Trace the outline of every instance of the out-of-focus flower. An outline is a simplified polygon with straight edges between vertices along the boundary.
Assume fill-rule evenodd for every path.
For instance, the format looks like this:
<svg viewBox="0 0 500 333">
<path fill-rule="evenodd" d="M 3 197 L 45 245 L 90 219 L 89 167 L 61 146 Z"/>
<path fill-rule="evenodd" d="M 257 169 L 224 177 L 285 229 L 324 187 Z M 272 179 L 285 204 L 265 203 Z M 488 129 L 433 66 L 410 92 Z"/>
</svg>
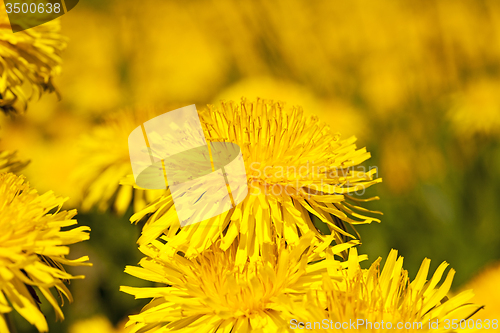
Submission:
<svg viewBox="0 0 500 333">
<path fill-rule="evenodd" d="M 500 287 L 499 283 L 500 279 L 500 264 L 498 262 L 488 267 L 481 272 L 468 283 L 465 288 L 474 290 L 475 297 L 471 300 L 478 304 L 484 305 L 484 310 L 480 311 L 473 319 L 480 319 L 482 323 L 481 331 L 490 331 L 494 328 L 500 328 Z M 496 327 L 492 327 L 493 320 L 496 320 Z M 487 327 L 488 323 L 491 327 Z"/>
<path fill-rule="evenodd" d="M 387 55 L 384 54 L 384 67 L 379 66 L 383 60 L 373 55 L 370 60 L 363 62 L 362 90 L 363 96 L 370 107 L 376 114 L 379 118 L 384 118 L 399 112 L 408 99 L 409 95 L 408 78 L 401 74 L 405 72 L 400 60 L 397 56 L 393 55 L 393 59 L 387 59 Z"/>
<path fill-rule="evenodd" d="M 90 332 L 107 333 L 126 333 L 131 330 L 121 326 L 125 323 L 121 323 L 116 329 L 107 318 L 103 316 L 98 315 L 87 319 L 80 320 L 71 325 L 69 329 L 69 333 L 86 333 Z"/>
<path fill-rule="evenodd" d="M 9 172 L 13 173 L 17 173 L 25 167 L 29 162 L 30 161 L 23 161 L 18 159 L 16 155 L 17 154 L 16 152 L 4 151 L 0 150 L 0 174 L 3 173 Z"/>
<path fill-rule="evenodd" d="M 126 78 L 131 86 L 130 93 L 137 101 L 156 104 L 161 103 L 181 102 L 191 104 L 200 102 L 207 103 L 227 79 L 225 74 L 230 70 L 230 57 L 225 50 L 226 45 L 221 40 L 210 38 L 206 32 L 207 27 L 199 23 L 199 4 L 173 1 L 165 2 L 148 1 L 136 2 L 130 1 L 121 3 L 115 10 L 122 18 L 120 26 L 124 49 L 130 67 Z"/>
<path fill-rule="evenodd" d="M 355 0 L 340 4 L 324 1 L 312 3 L 304 0 L 279 0 L 271 2 L 252 2 L 243 6 L 231 0 L 209 1 L 210 7 L 204 2 L 197 3 L 200 20 L 205 27 L 204 32 L 216 42 L 224 41 L 227 51 L 233 55 L 234 65 L 243 76 L 258 75 L 271 75 L 303 84 L 309 87 L 320 96 L 340 96 L 366 104 L 370 113 L 386 121 L 409 106 L 417 105 L 430 106 L 477 72 L 495 73 L 500 53 L 500 7 L 496 1 L 489 0 L 482 3 L 470 1 L 429 1 L 417 7 L 395 2 L 372 2 L 368 4 L 361 0 Z"/>
<path fill-rule="evenodd" d="M 462 93 L 458 94 L 455 99 L 455 105 L 449 110 L 448 115 L 450 121 L 458 137 L 463 141 L 467 141 L 477 135 L 498 137 L 500 134 L 500 87 L 500 80 L 496 79 L 484 79 L 477 81 L 473 81 L 466 87 Z"/>
<path fill-rule="evenodd" d="M 272 96 L 274 101 L 286 102 L 287 106 L 299 105 L 303 108 L 305 115 L 318 117 L 334 131 L 340 131 L 347 137 L 354 135 L 359 138 L 369 136 L 369 131 L 366 116 L 364 116 L 353 106 L 346 101 L 336 98 L 331 98 L 325 100 L 315 95 L 308 87 L 286 80 L 273 78 L 269 76 L 258 76 L 245 79 L 234 84 L 219 94 L 213 101 L 218 104 L 220 100 L 238 100 L 244 96 L 248 99 L 253 100 L 257 98 L 264 98 L 267 96 Z"/>
<path fill-rule="evenodd" d="M 60 34 L 60 21 L 56 19 L 44 24 L 16 33 L 12 32 L 4 4 L 0 4 L 0 107 L 5 113 L 18 112 L 26 109 L 28 101 L 34 96 L 40 97 L 45 91 L 54 92 L 55 88 L 52 81 L 54 76 L 59 74 L 61 70 L 61 52 L 66 46 L 66 41 Z M 26 91 L 24 85 L 28 85 L 32 91 Z"/>
<path fill-rule="evenodd" d="M 303 235 L 298 243 L 292 246 L 284 244 L 266 244 L 261 256 L 256 262 L 247 262 L 242 267 L 237 264 L 237 244 L 232 244 L 226 251 L 222 251 L 219 246 L 213 246 L 203 252 L 195 259 L 188 259 L 177 253 L 173 258 L 166 257 L 163 251 L 164 244 L 156 239 L 152 244 L 140 246 L 140 250 L 147 256 L 139 262 L 141 267 L 126 267 L 126 272 L 139 278 L 159 283 L 161 286 L 150 288 L 137 288 L 121 286 L 121 290 L 138 298 L 154 298 L 151 302 L 142 309 L 141 313 L 131 316 L 127 326 L 131 328 L 131 332 L 163 332 L 177 330 L 184 332 L 286 332 L 288 326 L 289 312 L 294 303 L 301 303 L 306 293 L 320 288 L 323 277 L 328 274 L 333 280 L 340 276 L 341 263 L 333 258 L 333 254 L 338 254 L 353 245 L 354 241 L 328 248 L 326 242 L 322 248 L 311 247 L 313 234 Z"/>
<path fill-rule="evenodd" d="M 78 163 L 71 178 L 83 188 L 81 209 L 85 211 L 95 206 L 104 211 L 111 206 L 120 214 L 125 212 L 133 199 L 135 209 L 140 210 L 148 203 L 159 197 L 165 191 L 135 189 L 131 186 L 119 186 L 120 181 L 126 176 L 132 172 L 128 148 L 128 137 L 134 128 L 157 115 L 152 108 L 138 108 L 133 110 L 129 109 L 107 115 L 102 123 L 94 128 L 88 133 L 83 135 L 76 147 L 78 155 Z"/>
<path fill-rule="evenodd" d="M 74 113 L 84 117 L 99 115 L 119 107 L 125 102 L 130 102 L 127 98 L 126 84 L 124 76 L 126 69 L 123 58 L 124 54 L 118 51 L 123 49 L 120 37 L 124 34 L 122 25 L 115 20 L 109 20 L 109 13 L 101 13 L 84 6 L 79 6 L 78 10 L 72 11 L 70 15 L 62 16 L 62 31 L 71 41 L 64 55 L 65 63 L 64 70 L 57 80 L 64 98 L 61 102 L 65 111 Z"/>
<path fill-rule="evenodd" d="M 29 159 L 31 163 L 21 172 L 30 180 L 30 184 L 40 192 L 53 191 L 59 195 L 69 198 L 65 205 L 75 209 L 81 200 L 81 192 L 80 184 L 75 184 L 70 177 L 77 164 L 77 154 L 76 143 L 81 133 L 89 132 L 90 124 L 70 113 L 54 111 L 49 111 L 50 115 L 46 114 L 46 110 L 55 107 L 42 102 L 48 98 L 43 98 L 30 104 L 30 111 L 21 117 L 3 117 L 1 148 L 10 151 L 17 151 L 20 159 L 25 160 Z M 47 109 L 41 109 L 43 105 Z M 30 112 L 39 110 L 42 112 Z"/>
<path fill-rule="evenodd" d="M 356 136 L 362 144 L 367 141 L 368 138 L 371 138 L 374 133 L 374 129 L 370 125 L 369 119 L 356 107 L 347 101 L 336 98 L 327 99 L 323 104 L 322 111 L 318 111 L 318 117 L 324 120 L 332 129 L 332 130 L 341 132 L 346 137 Z"/>
<path fill-rule="evenodd" d="M 465 291 L 453 297 L 448 295 L 455 272 L 452 268 L 448 273 L 443 283 L 437 287 L 448 265 L 444 262 L 439 266 L 429 281 L 427 280 L 430 264 L 429 258 L 424 260 L 414 280 L 410 281 L 407 270 L 402 269 L 403 257 L 397 257 L 397 251 L 391 251 L 382 270 L 380 270 L 381 258 L 377 259 L 369 269 L 361 269 L 358 262 L 357 252 L 354 247 L 350 252 L 347 268 L 342 271 L 344 279 L 333 279 L 325 274 L 321 292 L 316 291 L 309 294 L 305 306 L 309 315 L 307 320 L 302 320 L 305 324 L 304 329 L 317 328 L 312 332 L 336 332 L 340 331 L 357 332 L 456 332 L 461 330 L 452 328 L 452 321 L 458 325 L 459 320 L 466 319 L 482 307 L 468 302 L 473 296 L 472 290 Z M 336 322 L 341 324 L 355 322 L 355 326 L 352 330 L 335 328 Z M 314 322 L 321 323 L 328 322 L 328 327 L 315 325 Z M 430 321 L 436 326 L 436 319 L 439 323 L 439 327 L 429 327 Z M 398 327 L 397 324 L 409 326 Z M 326 307 L 324 298 L 326 293 Z"/>
<path fill-rule="evenodd" d="M 73 276 L 64 270 L 63 265 L 88 265 L 86 256 L 78 259 L 70 259 L 64 258 L 69 252 L 69 245 L 89 239 L 89 228 L 84 226 L 68 229 L 68 227 L 77 224 L 76 220 L 72 219 L 76 215 L 76 210 L 66 211 L 61 209 L 65 199 L 56 196 L 51 192 L 40 195 L 25 182 L 23 176 L 17 176 L 11 173 L 2 173 L 0 177 L 0 307 L 0 313 L 4 314 L 10 312 L 13 308 L 41 332 L 46 332 L 48 328 L 46 320 L 38 305 L 40 301 L 37 294 L 36 289 L 46 298 L 54 309 L 58 319 L 63 319 L 64 315 L 50 289 L 55 288 L 63 301 L 63 295 L 72 302 L 71 294 L 65 285 L 63 281 L 78 278 L 83 278 L 83 276 Z M 0 316 L 0 328 L 7 326 L 3 316 Z"/>
<path fill-rule="evenodd" d="M 90 332 L 109 333 L 114 333 L 115 331 L 110 321 L 106 317 L 102 316 L 96 316 L 91 318 L 80 320 L 71 325 L 69 329 L 69 333 L 86 333 Z"/>
<path fill-rule="evenodd" d="M 169 238 L 166 248 L 172 256 L 178 250 L 190 257 L 206 249 L 219 238 L 221 249 L 227 249 L 238 239 L 238 263 L 244 263 L 248 257 L 257 258 L 262 252 L 264 244 L 283 239 L 290 243 L 298 242 L 300 236 L 313 230 L 319 241 L 325 236 L 315 226 L 309 214 L 316 216 L 334 234 L 336 243 L 344 242 L 346 238 L 356 238 L 345 229 L 344 222 L 354 225 L 380 220 L 362 214 L 370 211 L 357 205 L 361 202 L 379 198 L 360 199 L 358 194 L 362 194 L 366 188 L 381 181 L 372 177 L 376 170 L 366 170 L 358 165 L 371 157 L 365 148 L 356 150 L 355 137 L 343 140 L 326 125 L 315 117 L 306 117 L 300 107 L 284 107 L 283 103 L 257 99 L 252 102 L 242 99 L 241 103 L 222 102 L 220 106 L 210 105 L 199 114 L 208 141 L 237 143 L 241 149 L 245 163 L 249 192 L 245 200 L 229 211 L 210 219 L 181 228 L 174 208 L 172 196 L 168 192 L 131 217 L 131 222 L 149 216 L 138 243 L 145 244 L 155 239 L 164 232 Z"/>
<path fill-rule="evenodd" d="M 308 115 L 315 115 L 321 118 L 325 112 L 322 101 L 316 96 L 306 87 L 290 81 L 277 79 L 269 76 L 258 76 L 244 79 L 230 86 L 220 93 L 214 100 L 214 104 L 218 103 L 222 100 L 238 100 L 244 97 L 250 100 L 254 100 L 258 98 L 265 98 L 272 95 L 274 101 L 281 101 L 288 106 L 301 105 L 304 111 Z"/>
</svg>

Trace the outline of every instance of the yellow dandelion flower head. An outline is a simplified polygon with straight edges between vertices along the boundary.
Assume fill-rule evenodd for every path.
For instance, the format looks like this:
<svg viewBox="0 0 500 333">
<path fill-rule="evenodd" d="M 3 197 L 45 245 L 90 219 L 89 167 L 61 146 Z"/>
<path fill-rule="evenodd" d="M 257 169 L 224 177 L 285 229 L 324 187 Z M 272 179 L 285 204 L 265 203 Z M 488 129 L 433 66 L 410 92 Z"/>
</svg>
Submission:
<svg viewBox="0 0 500 333">
<path fill-rule="evenodd" d="M 128 186 L 119 186 L 120 181 L 132 172 L 127 142 L 131 131 L 145 121 L 158 115 L 154 108 L 137 108 L 122 110 L 105 116 L 100 124 L 94 127 L 91 132 L 82 136 L 77 144 L 78 166 L 71 177 L 76 183 L 80 184 L 83 190 L 81 208 L 85 212 L 95 206 L 101 210 L 105 210 L 112 206 L 119 214 L 123 214 L 133 200 L 135 209 L 140 210 L 148 203 L 159 197 L 164 191 L 150 190 L 146 191 Z"/>
<path fill-rule="evenodd" d="M 0 150 L 0 174 L 3 173 L 9 172 L 13 173 L 17 173 L 23 169 L 30 162 L 17 159 L 17 152 L 13 151 L 15 152 L 10 151 Z"/>
<path fill-rule="evenodd" d="M 63 265 L 82 265 L 87 261 L 88 257 L 71 260 L 64 257 L 69 253 L 68 245 L 89 239 L 89 228 L 84 226 L 67 229 L 78 222 L 72 218 L 76 215 L 76 210 L 66 211 L 60 209 L 65 199 L 56 196 L 50 192 L 40 195 L 25 182 L 24 177 L 15 175 L 11 173 L 2 173 L 0 179 L 0 314 L 11 312 L 12 307 L 41 332 L 48 331 L 46 319 L 38 307 L 39 300 L 35 287 L 46 298 L 54 309 L 58 318 L 63 320 L 64 316 L 50 289 L 55 287 L 62 299 L 62 294 L 72 302 L 71 294 L 62 281 L 77 278 L 82 278 L 82 276 L 73 276 L 64 270 Z M 4 332 L 3 328 L 7 325 L 4 317 L 0 315 L 0 331 Z"/>
<path fill-rule="evenodd" d="M 124 333 L 129 332 L 129 329 L 124 328 L 124 322 L 119 323 L 115 329 L 109 319 L 101 315 L 97 315 L 90 318 L 80 320 L 71 325 L 69 329 L 69 333 L 85 333 L 89 332 L 110 333 Z"/>
<path fill-rule="evenodd" d="M 56 90 L 52 81 L 54 76 L 61 73 L 61 52 L 66 48 L 66 41 L 60 34 L 60 23 L 57 19 L 17 33 L 12 32 L 4 4 L 0 5 L 0 107 L 5 113 L 14 112 L 26 109 L 28 100 L 35 96 L 40 97 L 43 92 L 52 92 Z M 25 83 L 29 85 L 32 90 L 27 92 L 24 87 Z"/>
<path fill-rule="evenodd" d="M 144 245 L 139 248 L 148 256 L 140 261 L 140 267 L 127 267 L 126 272 L 139 278 L 159 283 L 163 286 L 148 288 L 121 287 L 122 291 L 133 295 L 137 298 L 153 298 L 151 302 L 143 308 L 139 314 L 130 316 L 127 326 L 131 328 L 131 332 L 164 332 L 178 330 L 185 332 L 287 332 L 287 321 L 294 303 L 301 303 L 308 290 L 316 290 L 320 287 L 324 273 L 334 278 L 340 276 L 341 263 L 332 257 L 351 246 L 356 242 L 344 243 L 331 248 L 310 246 L 313 235 L 309 234 L 301 238 L 300 242 L 294 245 L 279 244 L 266 244 L 266 250 L 260 260 L 252 262 L 248 261 L 242 267 L 236 264 L 236 245 L 232 245 L 227 251 L 223 251 L 217 246 L 213 246 L 199 254 L 195 259 L 189 259 L 179 254 L 171 258 L 165 256 L 162 250 L 164 244 L 157 240 L 149 245 Z"/>
<path fill-rule="evenodd" d="M 106 317 L 102 316 L 97 316 L 86 319 L 77 321 L 69 328 L 69 333 L 84 333 L 91 332 L 110 333 L 114 333 L 115 331 L 110 321 Z"/>
<path fill-rule="evenodd" d="M 391 251 L 382 270 L 380 270 L 381 257 L 375 261 L 369 269 L 361 269 L 357 260 L 357 252 L 355 248 L 350 250 L 347 268 L 342 271 L 344 279 L 340 280 L 334 280 L 325 276 L 321 297 L 316 297 L 312 292 L 308 296 L 308 320 L 302 321 L 304 328 L 311 328 L 313 332 L 331 332 L 336 331 L 369 332 L 420 332 L 425 331 L 456 332 L 451 326 L 454 319 L 454 323 L 469 317 L 482 307 L 468 302 L 473 296 L 472 289 L 451 297 L 449 292 L 455 272 L 453 268 L 449 270 L 444 281 L 438 286 L 448 265 L 446 262 L 442 263 L 429 280 L 427 280 L 430 264 L 429 258 L 424 260 L 414 280 L 410 281 L 407 271 L 402 268 L 403 258 L 397 256 L 397 251 Z M 441 330 L 436 330 L 437 321 Z M 322 322 L 324 327 L 317 323 Z M 326 296 L 326 307 L 324 300 Z"/>
<path fill-rule="evenodd" d="M 289 243 L 297 242 L 300 236 L 312 231 L 316 233 L 316 240 L 320 241 L 324 235 L 332 233 L 335 237 L 335 242 L 339 243 L 356 237 L 345 229 L 344 222 L 351 224 L 369 223 L 378 219 L 364 215 L 368 210 L 359 206 L 358 202 L 373 200 L 378 198 L 361 199 L 360 195 L 366 188 L 382 180 L 373 178 L 377 169 L 368 170 L 356 167 L 371 156 L 364 148 L 357 150 L 354 137 L 343 140 L 327 126 L 314 117 L 306 117 L 300 107 L 285 107 L 284 103 L 258 99 L 252 102 L 242 99 L 241 103 L 222 102 L 220 106 L 210 105 L 199 113 L 207 140 L 213 142 L 229 142 L 237 144 L 241 149 L 245 163 L 249 192 L 245 200 L 229 211 L 213 218 L 181 228 L 175 212 L 173 200 L 169 192 L 132 217 L 133 222 L 149 216 L 138 243 L 146 244 L 164 232 L 169 238 L 166 249 L 172 254 L 178 250 L 184 252 L 188 258 L 207 248 L 219 238 L 222 250 L 229 248 L 234 241 L 239 240 L 240 258 L 258 257 L 264 243 L 272 243 L 275 239 L 284 239 Z M 315 222 L 326 228 L 323 232 L 318 231 Z"/>
<path fill-rule="evenodd" d="M 454 104 L 447 114 L 456 135 L 467 141 L 474 136 L 498 137 L 500 130 L 500 120 L 498 116 L 500 109 L 499 105 L 500 99 L 498 95 L 498 91 L 499 79 L 482 79 L 480 80 L 474 80 L 465 87 L 464 91 L 460 93 L 455 97 Z"/>
<path fill-rule="evenodd" d="M 493 325 L 493 320 L 497 319 L 496 324 L 497 329 L 500 321 L 500 287 L 499 283 L 500 279 L 500 262 L 497 261 L 483 270 L 468 283 L 466 287 L 474 290 L 475 295 L 472 301 L 479 304 L 483 304 L 485 306 L 484 311 L 479 312 L 476 318 L 481 318 L 486 325 L 486 319 Z M 482 327 L 486 329 L 485 325 Z M 492 325 L 491 328 L 495 328 Z"/>
</svg>

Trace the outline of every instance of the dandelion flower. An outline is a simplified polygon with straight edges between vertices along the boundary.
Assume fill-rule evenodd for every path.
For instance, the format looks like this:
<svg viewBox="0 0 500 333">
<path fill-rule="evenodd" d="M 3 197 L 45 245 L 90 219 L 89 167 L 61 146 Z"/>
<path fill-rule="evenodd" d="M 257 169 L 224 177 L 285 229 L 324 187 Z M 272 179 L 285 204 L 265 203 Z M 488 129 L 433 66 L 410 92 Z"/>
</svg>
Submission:
<svg viewBox="0 0 500 333">
<path fill-rule="evenodd" d="M 261 96 L 272 96 L 276 100 L 287 101 L 287 104 L 302 106 L 305 115 L 309 114 L 317 116 L 334 130 L 338 129 L 342 129 L 342 135 L 354 135 L 359 138 L 365 138 L 369 137 L 370 129 L 367 123 L 368 118 L 361 114 L 360 110 L 356 108 L 348 101 L 337 98 L 333 99 L 322 99 L 317 96 L 308 88 L 287 80 L 279 80 L 266 76 L 258 76 L 242 80 L 227 88 L 218 95 L 214 100 L 216 101 L 237 99 L 244 95 L 247 99 L 251 99 Z"/>
<path fill-rule="evenodd" d="M 84 265 L 88 257 L 71 260 L 64 257 L 69 253 L 68 245 L 89 239 L 89 228 L 84 226 L 68 229 L 68 227 L 77 224 L 76 220 L 72 219 L 76 215 L 76 210 L 66 211 L 60 209 L 65 199 L 56 196 L 50 192 L 40 195 L 25 182 L 24 177 L 15 175 L 11 173 L 2 173 L 0 179 L 0 315 L 0 331 L 5 333 L 7 325 L 5 317 L 13 308 L 41 332 L 46 332 L 48 328 L 46 320 L 39 307 L 40 302 L 36 289 L 44 296 L 54 309 L 58 319 L 65 318 L 57 301 L 51 292 L 51 288 L 55 288 L 63 301 L 62 295 L 72 302 L 72 296 L 63 281 L 82 277 L 84 276 L 73 276 L 64 270 L 63 265 Z"/>
<path fill-rule="evenodd" d="M 60 34 L 60 21 L 56 20 L 13 34 L 4 4 L 0 4 L 0 107 L 5 113 L 16 112 L 26 109 L 28 101 L 36 94 L 39 98 L 44 91 L 52 92 L 56 90 L 52 81 L 54 76 L 59 74 L 61 70 L 61 52 L 66 46 L 66 41 Z M 29 84 L 31 91 L 25 92 L 24 84 Z"/>
<path fill-rule="evenodd" d="M 96 316 L 91 318 L 78 321 L 71 326 L 69 330 L 70 333 L 84 333 L 91 332 L 110 333 L 114 332 L 114 328 L 110 322 L 106 317 L 102 316 Z"/>
<path fill-rule="evenodd" d="M 169 331 L 196 332 L 270 332 L 274 333 L 287 331 L 287 322 L 294 303 L 301 303 L 307 291 L 319 289 L 324 274 L 329 274 L 334 279 L 340 275 L 341 263 L 332 256 L 352 246 L 355 242 L 346 243 L 332 247 L 311 247 L 312 233 L 301 238 L 300 242 L 294 245 L 279 244 L 266 244 L 266 250 L 260 260 L 252 262 L 248 261 L 243 267 L 236 264 L 236 243 L 226 251 L 222 251 L 219 246 L 213 246 L 201 253 L 194 259 L 188 259 L 177 253 L 172 259 L 165 256 L 162 249 L 164 244 L 157 240 L 149 245 L 140 246 L 140 250 L 148 256 L 139 261 L 140 267 L 128 266 L 125 271 L 133 276 L 161 284 L 157 287 L 145 288 L 121 287 L 121 290 L 138 298 L 153 298 L 151 302 L 143 308 L 139 314 L 129 316 L 127 327 L 131 328 L 130 332 L 165 332 Z"/>
<path fill-rule="evenodd" d="M 162 1 L 160 2 L 122 2 L 116 9 L 115 15 L 129 18 L 120 26 L 120 30 L 125 32 L 127 37 L 122 44 L 131 60 L 129 70 L 132 98 L 136 100 L 147 100 L 155 103 L 167 100 L 174 100 L 188 104 L 192 104 L 193 100 L 207 100 L 217 92 L 226 82 L 227 75 L 232 69 L 232 55 L 228 54 L 226 43 L 215 42 L 212 36 L 207 35 L 207 25 L 203 24 L 201 15 L 192 16 L 192 12 L 200 11 L 197 3 Z M 158 35 L 162 35 L 162 42 L 158 43 Z M 155 34 L 147 33 L 154 30 Z M 169 45 L 176 45 L 175 49 Z"/>
<path fill-rule="evenodd" d="M 500 120 L 498 116 L 500 109 L 499 105 L 500 101 L 498 94 L 498 86 L 500 82 L 498 79 L 484 79 L 473 81 L 466 87 L 462 93 L 457 95 L 454 106 L 449 110 L 448 115 L 449 120 L 457 136 L 465 141 L 468 141 L 475 136 L 498 137 L 500 130 Z"/>
<path fill-rule="evenodd" d="M 457 332 L 451 326 L 453 318 L 457 322 L 468 318 L 480 309 L 478 305 L 466 302 L 473 297 L 472 290 L 465 291 L 448 299 L 448 295 L 455 272 L 453 269 L 449 270 L 443 283 L 437 287 L 448 265 L 445 261 L 437 269 L 428 282 L 427 278 L 430 264 L 429 258 L 424 260 L 414 280 L 410 282 L 407 271 L 402 268 L 403 258 L 397 256 L 397 251 L 391 251 L 382 270 L 380 272 L 380 258 L 373 263 L 369 269 L 361 269 L 357 260 L 357 252 L 354 247 L 350 252 L 348 262 L 348 267 L 342 271 L 344 279 L 335 280 L 325 276 L 321 293 L 310 293 L 307 298 L 306 308 L 309 315 L 308 320 L 303 321 L 305 329 L 310 329 L 314 332 L 331 332 L 336 331 L 369 332 L 420 332 L 424 331 Z M 335 323 L 350 323 L 353 322 L 361 324 L 350 330 L 334 327 Z M 438 320 L 440 331 L 430 327 L 430 322 L 435 324 Z M 317 323 L 315 328 L 315 322 L 320 322 L 326 318 L 327 324 L 322 327 Z M 403 328 L 397 327 L 398 323 L 409 325 Z M 324 300 L 326 296 L 326 307 Z"/>
<path fill-rule="evenodd" d="M 483 331 L 499 328 L 500 316 L 500 287 L 499 283 L 500 279 L 500 262 L 496 262 L 482 271 L 467 284 L 465 288 L 470 288 L 474 290 L 475 297 L 472 299 L 475 303 L 484 304 L 484 311 L 480 311 L 475 318 L 482 320 Z M 488 329 L 486 319 L 491 326 Z M 498 321 L 493 322 L 494 318 Z M 496 322 L 496 326 L 492 326 L 495 324 Z"/>
<path fill-rule="evenodd" d="M 18 159 L 17 160 L 16 152 L 6 151 L 4 151 L 0 150 L 0 174 L 3 173 L 9 172 L 16 173 L 23 169 L 29 162 L 30 161 L 22 161 Z"/>
<path fill-rule="evenodd" d="M 170 191 L 131 217 L 131 221 L 136 222 L 147 216 L 148 220 L 143 229 L 139 244 L 149 243 L 163 233 L 169 237 L 165 250 L 172 255 L 177 251 L 183 251 L 188 258 L 206 249 L 217 240 L 221 239 L 219 246 L 224 250 L 229 248 L 234 241 L 239 240 L 238 263 L 244 263 L 247 257 L 257 258 L 262 251 L 263 244 L 272 242 L 276 239 L 284 239 L 290 243 L 298 242 L 300 236 L 312 230 L 320 241 L 323 234 L 333 233 L 336 244 L 356 237 L 345 230 L 344 222 L 354 225 L 380 220 L 362 214 L 370 210 L 357 206 L 359 202 L 373 200 L 378 198 L 361 199 L 358 194 L 382 179 L 373 179 L 377 169 L 367 170 L 356 167 L 371 156 L 364 148 L 356 150 L 355 137 L 343 140 L 315 117 L 305 117 L 300 107 L 285 107 L 284 103 L 258 99 L 252 103 L 243 98 L 241 103 L 224 102 L 219 106 L 210 106 L 201 112 L 200 117 L 207 141 L 236 143 L 242 150 L 248 181 L 249 193 L 245 200 L 229 211 L 213 218 L 181 228 L 176 215 Z M 323 233 L 318 230 L 314 223 L 315 218 L 329 228 Z"/>
<path fill-rule="evenodd" d="M 80 320 L 71 325 L 69 329 L 69 333 L 85 333 L 89 332 L 110 333 L 125 333 L 130 331 L 123 327 L 125 323 L 119 323 L 118 327 L 116 328 L 112 325 L 108 318 L 99 315 L 86 319 Z"/>
<path fill-rule="evenodd" d="M 127 143 L 131 131 L 145 121 L 156 116 L 155 112 L 152 108 L 129 109 L 114 113 L 106 116 L 101 124 L 94 127 L 91 132 L 81 137 L 77 146 L 78 164 L 72 178 L 83 187 L 81 210 L 86 211 L 95 206 L 101 210 L 105 210 L 112 206 L 118 214 L 124 214 L 133 199 L 136 210 L 140 210 L 148 203 L 159 197 L 165 191 L 135 189 L 131 186 L 118 186 L 121 180 L 132 172 Z"/>
</svg>

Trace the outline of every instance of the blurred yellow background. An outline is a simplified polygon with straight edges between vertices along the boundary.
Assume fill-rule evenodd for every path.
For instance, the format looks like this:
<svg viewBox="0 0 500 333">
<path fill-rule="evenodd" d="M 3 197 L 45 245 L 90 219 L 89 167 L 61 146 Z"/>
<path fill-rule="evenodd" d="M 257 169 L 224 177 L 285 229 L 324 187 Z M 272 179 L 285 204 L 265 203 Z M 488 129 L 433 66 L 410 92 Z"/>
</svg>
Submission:
<svg viewBox="0 0 500 333">
<path fill-rule="evenodd" d="M 131 208 L 122 216 L 118 208 L 82 209 L 81 204 L 89 192 L 88 185 L 73 174 L 93 154 L 83 149 L 85 138 L 98 135 L 114 112 L 156 105 L 166 107 L 165 111 L 195 103 L 199 109 L 218 100 L 263 97 L 303 106 L 306 113 L 318 116 L 344 137 L 356 135 L 359 145 L 372 153 L 372 158 L 364 165 L 376 167 L 384 183 L 369 189 L 369 193 L 381 197 L 380 201 L 370 203 L 370 208 L 384 212 L 381 225 L 359 226 L 363 243 L 359 250 L 373 260 L 395 248 L 405 257 L 405 266 L 413 278 L 423 257 L 432 258 L 433 267 L 446 260 L 456 269 L 455 290 L 459 289 L 483 269 L 500 259 L 500 4 L 495 0 L 427 0 L 415 2 L 373 1 L 234 1 L 230 0 L 164 1 L 109 1 L 87 0 L 62 17 L 63 34 L 69 37 L 68 48 L 63 54 L 63 73 L 54 80 L 62 96 L 61 101 L 53 94 L 32 102 L 24 117 L 0 117 L 0 148 L 18 150 L 20 156 L 32 160 L 25 172 L 31 184 L 41 192 L 51 190 L 69 198 L 66 208 L 77 207 L 79 223 L 92 226 L 91 241 L 73 247 L 75 254 L 88 253 L 95 267 L 74 269 L 88 278 L 72 283 L 75 303 L 63 309 L 69 318 L 61 324 L 51 324 L 51 332 L 66 332 L 76 321 L 98 315 L 103 327 L 117 326 L 129 314 L 140 309 L 140 304 L 118 291 L 119 285 L 144 283 L 123 274 L 124 265 L 136 263 L 139 257 L 135 244 L 140 228 L 129 223 Z M 109 134 L 116 147 L 102 144 L 103 155 L 127 148 L 126 128 L 123 134 Z M 489 300 L 495 308 L 500 310 L 499 300 Z M 103 173 L 106 166 L 88 171 Z M 31 332 L 20 323 L 21 332 Z"/>
</svg>

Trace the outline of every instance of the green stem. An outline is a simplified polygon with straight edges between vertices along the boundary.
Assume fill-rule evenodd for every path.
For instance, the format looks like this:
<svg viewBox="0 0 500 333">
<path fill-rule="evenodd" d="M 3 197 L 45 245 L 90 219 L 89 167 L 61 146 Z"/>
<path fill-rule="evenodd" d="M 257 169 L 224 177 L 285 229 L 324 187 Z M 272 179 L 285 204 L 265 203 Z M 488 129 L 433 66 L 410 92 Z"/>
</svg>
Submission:
<svg viewBox="0 0 500 333">
<path fill-rule="evenodd" d="M 17 331 L 11 317 L 9 313 L 4 313 L 3 315 L 5 319 L 6 325 L 7 323 L 8 332 L 13 333 L 17 333 Z"/>
</svg>

